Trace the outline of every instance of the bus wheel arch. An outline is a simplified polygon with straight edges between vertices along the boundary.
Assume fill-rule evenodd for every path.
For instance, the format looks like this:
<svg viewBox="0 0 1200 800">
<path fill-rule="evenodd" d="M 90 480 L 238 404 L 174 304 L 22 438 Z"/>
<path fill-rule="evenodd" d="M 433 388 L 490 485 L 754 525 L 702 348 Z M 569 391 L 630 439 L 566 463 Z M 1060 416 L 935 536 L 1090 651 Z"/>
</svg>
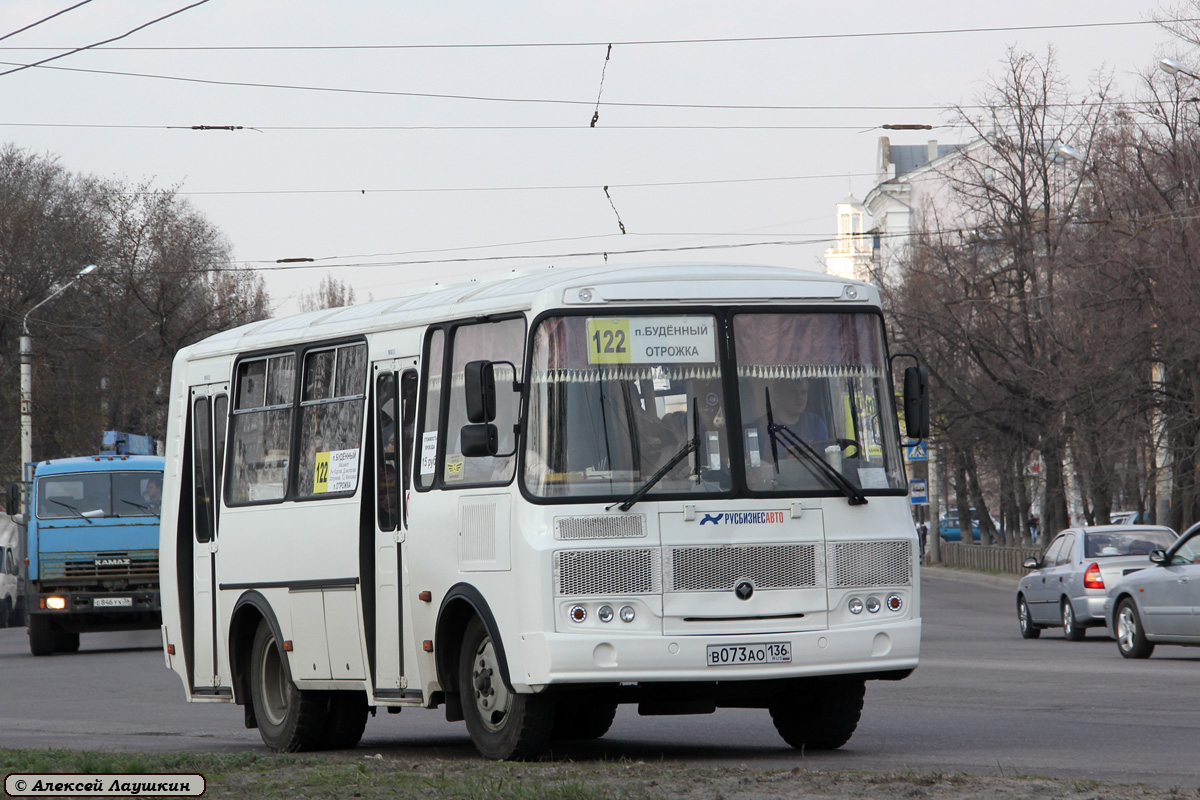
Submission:
<svg viewBox="0 0 1200 800">
<path fill-rule="evenodd" d="M 447 712 L 449 721 L 457 721 L 462 719 L 456 700 L 451 700 L 449 695 L 457 694 L 459 665 L 464 634 L 471 620 L 479 618 L 492 640 L 503 681 L 508 687 L 512 686 L 506 654 L 495 619 L 486 601 L 476 587 L 461 582 L 452 587 L 442 600 L 435 629 L 435 658 L 438 681 L 447 695 Z M 453 710 L 455 719 L 449 717 Z"/>
<path fill-rule="evenodd" d="M 277 641 L 283 641 L 280 626 L 271 605 L 260 592 L 252 590 L 240 596 L 234 607 L 229 628 L 228 651 L 235 702 L 246 707 L 246 728 L 257 728 L 257 723 L 250 691 L 250 664 L 255 636 L 261 621 L 269 625 Z"/>
</svg>

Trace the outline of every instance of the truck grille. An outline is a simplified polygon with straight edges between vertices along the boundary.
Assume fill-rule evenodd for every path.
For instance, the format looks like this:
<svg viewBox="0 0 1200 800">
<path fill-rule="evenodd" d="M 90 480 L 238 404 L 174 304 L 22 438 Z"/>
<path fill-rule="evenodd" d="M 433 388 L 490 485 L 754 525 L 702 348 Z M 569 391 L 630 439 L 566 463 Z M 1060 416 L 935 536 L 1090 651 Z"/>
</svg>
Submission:
<svg viewBox="0 0 1200 800">
<path fill-rule="evenodd" d="M 817 544 L 680 547 L 666 548 L 667 591 L 729 591 L 739 580 L 750 580 L 758 589 L 811 588 L 824 585 L 823 549 Z"/>
<path fill-rule="evenodd" d="M 131 551 L 49 553 L 39 554 L 39 576 L 41 580 L 58 579 L 98 579 L 113 578 L 158 580 L 158 555 L 156 550 L 135 550 Z"/>
<path fill-rule="evenodd" d="M 829 545 L 830 583 L 832 588 L 848 588 L 872 586 L 894 586 L 909 585 L 912 581 L 910 547 L 908 541 L 877 541 L 873 542 L 837 542 Z"/>
</svg>

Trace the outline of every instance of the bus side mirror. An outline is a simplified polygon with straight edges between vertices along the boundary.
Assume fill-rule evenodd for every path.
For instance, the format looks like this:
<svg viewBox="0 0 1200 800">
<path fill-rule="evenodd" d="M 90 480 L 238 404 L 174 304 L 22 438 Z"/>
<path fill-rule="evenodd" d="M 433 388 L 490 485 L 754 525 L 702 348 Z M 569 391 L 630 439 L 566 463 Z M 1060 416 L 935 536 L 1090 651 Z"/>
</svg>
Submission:
<svg viewBox="0 0 1200 800">
<path fill-rule="evenodd" d="M 497 456 L 499 449 L 499 438 L 497 426 L 488 422 L 473 424 L 469 424 L 462 427 L 460 433 L 462 456 L 469 457 Z"/>
<path fill-rule="evenodd" d="M 925 366 L 910 366 L 904 370 L 904 408 L 906 435 L 911 439 L 928 439 L 930 430 L 928 384 L 928 372 Z"/>
<path fill-rule="evenodd" d="M 465 397 L 468 420 L 472 423 L 490 423 L 495 419 L 497 406 L 494 367 L 493 362 L 484 360 L 467 362 L 464 372 Z M 468 455 L 464 440 L 464 455 Z"/>
<path fill-rule="evenodd" d="M 16 515 L 20 507 L 20 488 L 18 484 L 14 483 L 8 485 L 5 501 L 5 511 L 10 517 Z"/>
</svg>

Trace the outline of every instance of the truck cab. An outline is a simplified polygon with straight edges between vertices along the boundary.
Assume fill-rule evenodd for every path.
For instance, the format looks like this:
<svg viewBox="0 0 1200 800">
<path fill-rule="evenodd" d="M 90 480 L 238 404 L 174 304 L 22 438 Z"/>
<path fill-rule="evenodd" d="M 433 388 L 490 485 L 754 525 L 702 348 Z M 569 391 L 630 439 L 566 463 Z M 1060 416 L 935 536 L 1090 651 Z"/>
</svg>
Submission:
<svg viewBox="0 0 1200 800">
<path fill-rule="evenodd" d="M 160 622 L 158 543 L 163 461 L 161 456 L 106 455 L 48 460 L 35 463 L 24 516 L 28 576 L 25 603 L 31 652 L 37 656 L 78 650 L 80 633 L 159 628 Z"/>
</svg>

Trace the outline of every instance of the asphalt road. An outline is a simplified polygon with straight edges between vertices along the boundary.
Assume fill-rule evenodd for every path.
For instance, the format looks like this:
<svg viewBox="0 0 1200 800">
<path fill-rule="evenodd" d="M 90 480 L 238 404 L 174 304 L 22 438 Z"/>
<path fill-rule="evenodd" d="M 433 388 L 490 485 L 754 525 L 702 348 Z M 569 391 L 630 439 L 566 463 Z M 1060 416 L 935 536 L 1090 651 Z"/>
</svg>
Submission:
<svg viewBox="0 0 1200 800">
<path fill-rule="evenodd" d="M 805 755 L 782 744 L 764 710 L 722 710 L 713 715 L 686 717 L 639 717 L 633 707 L 621 707 L 612 730 L 602 740 L 556 749 L 554 755 L 578 760 L 613 759 L 694 761 L 714 764 L 870 771 L 903 769 L 981 775 L 1027 775 L 1186 787 L 1200 787 L 1200 763 L 1194 755 L 1200 724 L 1190 692 L 1197 682 L 1200 650 L 1163 646 L 1148 661 L 1125 661 L 1112 641 L 1093 629 L 1084 642 L 1068 643 L 1057 630 L 1030 641 L 1020 639 L 1015 618 L 1015 579 L 966 580 L 932 569 L 922 576 L 924 631 L 920 669 L 905 682 L 869 684 L 863 716 L 854 738 L 840 751 Z M 24 629 L 0 629 L 0 747 L 223 752 L 264 749 L 257 732 L 243 728 L 241 709 L 225 705 L 185 704 L 178 679 L 164 667 L 157 632 L 83 636 L 80 653 L 36 659 L 29 655 Z M 476 758 L 462 723 L 445 723 L 440 712 L 409 709 L 398 715 L 380 714 L 369 721 L 360 751 L 402 758 Z"/>
</svg>

